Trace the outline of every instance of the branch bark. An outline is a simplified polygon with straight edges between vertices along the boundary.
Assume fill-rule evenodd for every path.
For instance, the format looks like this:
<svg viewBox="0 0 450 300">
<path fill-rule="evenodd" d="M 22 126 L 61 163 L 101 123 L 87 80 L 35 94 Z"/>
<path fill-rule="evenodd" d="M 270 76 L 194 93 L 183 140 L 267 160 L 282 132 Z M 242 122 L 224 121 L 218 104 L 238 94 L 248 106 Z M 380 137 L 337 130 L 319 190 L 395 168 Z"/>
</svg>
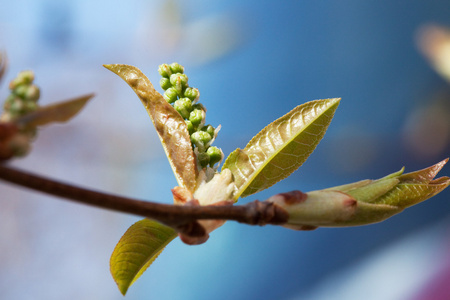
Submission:
<svg viewBox="0 0 450 300">
<path fill-rule="evenodd" d="M 9 167 L 4 164 L 0 164 L 0 179 L 24 187 L 80 203 L 119 212 L 132 214 L 156 220 L 168 226 L 170 226 L 188 235 L 185 228 L 189 228 L 197 220 L 213 219 L 220 220 L 231 220 L 251 225 L 261 225 L 272 224 L 277 225 L 286 223 L 288 218 L 286 211 L 273 203 L 256 200 L 248 204 L 235 206 L 230 205 L 224 206 L 184 206 L 164 204 L 134 199 L 91 190 L 75 186 Z"/>
</svg>

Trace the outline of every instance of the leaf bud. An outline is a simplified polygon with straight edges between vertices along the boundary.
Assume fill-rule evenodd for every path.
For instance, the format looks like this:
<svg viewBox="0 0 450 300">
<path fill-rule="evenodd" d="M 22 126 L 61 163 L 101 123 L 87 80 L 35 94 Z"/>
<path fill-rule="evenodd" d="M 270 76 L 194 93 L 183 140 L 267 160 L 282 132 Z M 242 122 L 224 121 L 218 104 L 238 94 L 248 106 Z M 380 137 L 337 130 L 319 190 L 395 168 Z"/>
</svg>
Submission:
<svg viewBox="0 0 450 300">
<path fill-rule="evenodd" d="M 198 132 L 194 132 L 191 136 L 191 141 L 194 145 L 198 147 L 200 152 L 204 152 L 207 144 L 211 141 L 211 137 L 207 132 L 203 131 L 196 131 Z"/>
<path fill-rule="evenodd" d="M 205 115 L 206 115 L 204 111 L 200 109 L 193 109 L 190 114 L 189 119 L 191 121 L 193 126 L 197 127 L 203 123 L 205 119 Z"/>
<path fill-rule="evenodd" d="M 198 89 L 196 88 L 189 87 L 185 89 L 184 96 L 189 98 L 190 99 L 194 102 L 198 101 L 200 94 Z"/>
<path fill-rule="evenodd" d="M 163 96 L 168 103 L 172 103 L 176 101 L 178 97 L 178 94 L 176 89 L 172 87 L 170 87 L 164 92 L 164 96 Z"/>
<path fill-rule="evenodd" d="M 159 66 L 158 69 L 159 74 L 163 77 L 168 78 L 172 75 L 172 72 L 169 65 L 167 64 L 163 64 Z"/>
<path fill-rule="evenodd" d="M 166 90 L 172 86 L 170 82 L 169 78 L 162 77 L 160 80 L 160 85 L 163 90 Z"/>
<path fill-rule="evenodd" d="M 184 67 L 178 63 L 175 62 L 170 65 L 170 68 L 172 72 L 172 74 L 181 73 L 181 74 L 184 73 Z"/>
<path fill-rule="evenodd" d="M 174 107 L 180 114 L 184 119 L 188 119 L 192 110 L 192 101 L 188 98 L 182 98 L 180 99 L 175 101 L 174 106 Z"/>
<path fill-rule="evenodd" d="M 223 158 L 223 152 L 218 147 L 212 146 L 208 148 L 206 153 L 209 155 L 209 163 L 212 168 L 216 163 L 221 161 Z"/>
</svg>

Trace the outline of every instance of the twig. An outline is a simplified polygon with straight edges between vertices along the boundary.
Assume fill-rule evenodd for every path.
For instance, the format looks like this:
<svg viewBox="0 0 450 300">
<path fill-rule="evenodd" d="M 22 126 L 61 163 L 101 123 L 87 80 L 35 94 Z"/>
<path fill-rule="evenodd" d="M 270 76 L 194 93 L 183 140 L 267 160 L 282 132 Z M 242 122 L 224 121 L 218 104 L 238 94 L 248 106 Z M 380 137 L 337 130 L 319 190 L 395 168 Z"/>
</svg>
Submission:
<svg viewBox="0 0 450 300">
<path fill-rule="evenodd" d="M 229 205 L 225 206 L 184 206 L 163 204 L 133 199 L 91 190 L 71 185 L 46 178 L 9 167 L 0 163 L 0 179 L 25 187 L 80 203 L 120 212 L 133 214 L 156 220 L 167 225 L 178 229 L 188 227 L 189 224 L 201 219 L 210 219 L 231 220 L 252 225 L 281 224 L 286 223 L 288 216 L 286 212 L 281 208 L 272 203 L 256 200 L 248 204 L 236 206 Z"/>
</svg>

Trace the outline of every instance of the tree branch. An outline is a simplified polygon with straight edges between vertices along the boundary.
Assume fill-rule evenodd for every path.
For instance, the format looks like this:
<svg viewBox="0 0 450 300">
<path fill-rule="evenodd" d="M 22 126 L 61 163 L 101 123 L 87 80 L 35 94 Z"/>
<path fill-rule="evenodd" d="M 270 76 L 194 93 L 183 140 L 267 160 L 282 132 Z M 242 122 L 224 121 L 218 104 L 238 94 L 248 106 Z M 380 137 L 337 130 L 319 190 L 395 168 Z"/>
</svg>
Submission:
<svg viewBox="0 0 450 300">
<path fill-rule="evenodd" d="M 269 202 L 255 200 L 255 201 L 244 205 L 234 206 L 230 205 L 222 206 L 184 206 L 163 204 L 133 199 L 91 190 L 56 181 L 51 179 L 32 174 L 0 164 L 0 179 L 12 183 L 25 187 L 80 203 L 94 206 L 119 212 L 132 214 L 156 220 L 164 224 L 175 228 L 179 230 L 196 221 L 202 219 L 231 220 L 251 225 L 282 224 L 287 222 L 288 216 L 285 210 Z"/>
</svg>

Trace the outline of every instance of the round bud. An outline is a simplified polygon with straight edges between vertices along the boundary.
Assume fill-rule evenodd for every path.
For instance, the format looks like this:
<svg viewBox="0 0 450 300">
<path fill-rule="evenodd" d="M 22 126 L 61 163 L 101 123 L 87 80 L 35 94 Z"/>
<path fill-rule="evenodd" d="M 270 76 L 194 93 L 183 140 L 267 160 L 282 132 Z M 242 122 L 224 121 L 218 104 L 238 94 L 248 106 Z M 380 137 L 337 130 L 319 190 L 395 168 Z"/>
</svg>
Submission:
<svg viewBox="0 0 450 300">
<path fill-rule="evenodd" d="M 212 146 L 208 148 L 206 153 L 209 155 L 210 160 L 209 162 L 211 167 L 215 166 L 213 165 L 215 164 L 223 159 L 223 152 L 218 147 Z"/>
<path fill-rule="evenodd" d="M 163 96 L 168 103 L 172 103 L 176 101 L 178 96 L 177 90 L 175 88 L 171 87 L 165 91 Z"/>
<path fill-rule="evenodd" d="M 25 84 L 21 84 L 21 85 L 16 86 L 13 91 L 14 94 L 19 97 L 23 99 L 26 99 L 26 95 L 28 91 L 28 88 L 29 86 Z"/>
<path fill-rule="evenodd" d="M 187 128 L 190 135 L 195 131 L 195 130 L 194 126 L 190 120 L 186 120 L 185 123 L 186 121 Z"/>
<path fill-rule="evenodd" d="M 206 145 L 211 141 L 211 137 L 207 132 L 201 131 L 195 131 L 191 136 L 191 141 L 194 145 L 198 147 L 200 152 L 204 152 L 205 150 Z"/>
<path fill-rule="evenodd" d="M 197 159 L 202 168 L 205 168 L 210 162 L 210 156 L 206 153 L 202 152 L 204 153 L 198 153 L 197 155 Z"/>
<path fill-rule="evenodd" d="M 12 90 L 19 86 L 19 85 L 26 84 L 30 84 L 32 83 L 34 79 L 34 75 L 33 71 L 29 70 L 25 71 L 21 71 L 17 76 L 17 77 L 10 82 L 9 87 Z"/>
<path fill-rule="evenodd" d="M 160 80 L 160 85 L 163 90 L 166 90 L 172 86 L 170 82 L 169 78 L 162 77 Z"/>
<path fill-rule="evenodd" d="M 215 128 L 211 125 L 208 124 L 208 125 L 202 127 L 201 130 L 208 133 L 211 137 L 211 139 L 215 137 Z"/>
<path fill-rule="evenodd" d="M 172 74 L 179 73 L 184 73 L 184 67 L 181 65 L 175 62 L 170 65 L 170 68 L 172 72 Z"/>
<path fill-rule="evenodd" d="M 199 109 L 193 109 L 190 114 L 189 119 L 192 122 L 193 126 L 198 127 L 203 121 L 204 123 L 205 113 L 203 110 Z"/>
<path fill-rule="evenodd" d="M 30 85 L 27 90 L 26 92 L 25 99 L 30 101 L 37 102 L 40 96 L 40 90 L 38 86 L 34 85 Z"/>
<path fill-rule="evenodd" d="M 199 90 L 197 88 L 193 88 L 189 87 L 185 89 L 184 96 L 189 98 L 193 101 L 197 101 L 200 95 Z"/>
<path fill-rule="evenodd" d="M 173 87 L 175 87 L 179 94 L 181 94 L 183 90 L 187 87 L 188 79 L 188 78 L 185 74 L 177 73 L 176 74 L 172 74 L 170 77 L 170 83 L 171 83 Z"/>
<path fill-rule="evenodd" d="M 175 101 L 174 103 L 174 107 L 180 114 L 184 119 L 188 119 L 192 110 L 192 101 L 188 98 L 182 98 L 180 99 Z"/>
<path fill-rule="evenodd" d="M 172 74 L 170 67 L 168 64 L 163 64 L 158 67 L 158 71 L 161 76 L 167 78 L 169 78 Z"/>
</svg>

